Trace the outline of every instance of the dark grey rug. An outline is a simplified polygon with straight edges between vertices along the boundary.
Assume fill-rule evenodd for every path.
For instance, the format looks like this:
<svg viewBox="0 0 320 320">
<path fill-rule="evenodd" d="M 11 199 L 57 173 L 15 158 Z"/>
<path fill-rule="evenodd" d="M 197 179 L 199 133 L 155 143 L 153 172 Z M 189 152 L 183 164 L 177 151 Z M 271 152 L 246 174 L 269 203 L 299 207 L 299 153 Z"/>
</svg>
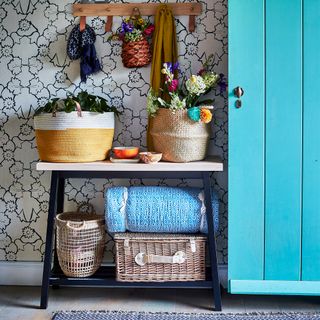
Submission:
<svg viewBox="0 0 320 320">
<path fill-rule="evenodd" d="M 59 312 L 54 315 L 53 320 L 259 320 L 257 319 L 266 320 L 316 320 L 320 319 L 320 313 L 256 313 L 238 314 L 208 313 L 200 313 L 196 314 L 188 313 L 155 313 L 111 311 L 72 311 L 68 312 Z"/>
</svg>

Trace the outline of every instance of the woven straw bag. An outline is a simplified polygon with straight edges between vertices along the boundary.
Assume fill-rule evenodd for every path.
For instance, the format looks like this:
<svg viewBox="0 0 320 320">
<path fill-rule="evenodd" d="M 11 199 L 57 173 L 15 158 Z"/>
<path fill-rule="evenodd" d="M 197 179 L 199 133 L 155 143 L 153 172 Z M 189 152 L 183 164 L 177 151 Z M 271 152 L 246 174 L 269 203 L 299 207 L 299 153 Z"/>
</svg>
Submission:
<svg viewBox="0 0 320 320">
<path fill-rule="evenodd" d="M 173 114 L 171 110 L 163 108 L 160 108 L 154 118 L 152 118 L 150 134 L 153 142 L 154 150 L 163 154 L 162 158 L 164 161 L 177 162 L 187 162 L 203 160 L 206 156 L 210 135 L 209 125 L 201 122 L 195 122 L 189 119 L 186 110 L 178 110 Z"/>
<path fill-rule="evenodd" d="M 58 214 L 56 218 L 56 247 L 59 264 L 64 274 L 71 277 L 86 277 L 95 273 L 100 266 L 104 255 L 105 237 L 105 225 L 103 216 L 95 214 L 92 206 L 88 206 L 92 209 L 90 213 L 80 213 L 81 205 L 76 212 L 69 212 Z"/>
<path fill-rule="evenodd" d="M 52 114 L 46 113 L 35 116 L 34 123 L 36 139 L 40 160 L 51 162 L 87 162 L 101 160 L 105 160 L 112 146 L 114 131 L 114 112 L 101 113 L 93 112 L 81 112 L 81 116 L 76 112 L 67 113 L 63 112 L 57 112 L 54 117 Z"/>
<path fill-rule="evenodd" d="M 123 42 L 122 48 L 122 52 L 121 56 L 122 56 L 123 65 L 128 68 L 140 67 L 148 65 L 151 61 L 151 57 L 150 46 L 147 40 L 144 38 L 143 40 L 137 41 L 127 42 Z"/>
</svg>

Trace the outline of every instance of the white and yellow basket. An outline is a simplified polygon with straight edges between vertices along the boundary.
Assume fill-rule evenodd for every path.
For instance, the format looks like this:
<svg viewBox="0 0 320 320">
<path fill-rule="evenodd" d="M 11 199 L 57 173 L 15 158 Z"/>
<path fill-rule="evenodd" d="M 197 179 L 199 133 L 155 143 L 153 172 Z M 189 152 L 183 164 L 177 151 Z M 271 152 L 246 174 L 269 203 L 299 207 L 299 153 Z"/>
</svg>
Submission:
<svg viewBox="0 0 320 320">
<path fill-rule="evenodd" d="M 40 160 L 51 162 L 85 162 L 105 160 L 112 146 L 114 131 L 114 112 L 101 113 L 93 112 L 81 112 L 81 117 L 77 111 L 68 113 L 62 112 L 57 112 L 54 117 L 51 113 L 47 113 L 35 116 L 34 123 L 36 139 Z"/>
</svg>

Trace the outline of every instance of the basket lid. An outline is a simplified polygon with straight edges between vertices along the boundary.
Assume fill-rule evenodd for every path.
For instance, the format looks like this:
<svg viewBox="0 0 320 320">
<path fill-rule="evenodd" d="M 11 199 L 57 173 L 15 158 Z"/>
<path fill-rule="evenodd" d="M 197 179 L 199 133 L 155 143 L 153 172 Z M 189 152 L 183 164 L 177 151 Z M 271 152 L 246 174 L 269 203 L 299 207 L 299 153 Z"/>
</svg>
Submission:
<svg viewBox="0 0 320 320">
<path fill-rule="evenodd" d="M 112 237 L 116 240 L 159 240 L 164 241 L 181 240 L 190 241 L 190 239 L 200 240 L 204 240 L 207 239 L 207 236 L 200 234 L 176 234 L 150 233 L 115 233 Z"/>
</svg>

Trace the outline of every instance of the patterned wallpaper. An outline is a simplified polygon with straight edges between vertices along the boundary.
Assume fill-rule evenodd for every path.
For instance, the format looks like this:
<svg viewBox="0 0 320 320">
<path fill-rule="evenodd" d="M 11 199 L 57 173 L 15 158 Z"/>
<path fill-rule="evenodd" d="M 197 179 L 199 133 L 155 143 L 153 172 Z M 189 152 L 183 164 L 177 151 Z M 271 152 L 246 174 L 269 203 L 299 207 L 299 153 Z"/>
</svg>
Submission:
<svg viewBox="0 0 320 320">
<path fill-rule="evenodd" d="M 0 260 L 21 261 L 41 261 L 44 251 L 45 231 L 48 206 L 49 174 L 35 171 L 35 164 L 38 158 L 35 144 L 32 118 L 36 107 L 43 105 L 50 97 L 58 96 L 63 97 L 66 91 L 75 92 L 83 89 L 106 97 L 110 103 L 124 112 L 116 124 L 115 145 L 125 145 L 146 146 L 146 129 L 147 117 L 145 108 L 146 96 L 149 86 L 149 77 L 150 67 L 139 69 L 124 69 L 121 60 L 121 44 L 116 42 L 110 43 L 104 31 L 104 18 L 93 18 L 87 21 L 95 30 L 97 35 L 96 48 L 103 67 L 103 71 L 89 78 L 86 84 L 79 82 L 79 61 L 70 61 L 66 54 L 66 40 L 76 20 L 71 14 L 71 5 L 64 0 L 2 0 L 0 11 L 0 149 Z M 213 53 L 216 72 L 227 74 L 227 0 L 201 0 L 205 12 L 197 19 L 196 32 L 188 33 L 188 17 L 181 17 L 176 20 L 179 45 L 180 61 L 183 70 L 191 69 L 196 72 L 207 54 Z M 106 187 L 119 184 L 119 181 L 83 180 L 69 180 L 66 189 L 66 210 L 74 210 L 79 203 L 88 199 L 96 208 L 97 212 L 103 213 L 103 195 Z M 219 154 L 226 162 L 227 158 L 227 104 L 226 97 L 217 97 L 210 149 L 211 154 Z M 213 174 L 212 182 L 221 199 L 220 226 L 217 242 L 220 262 L 226 263 L 227 255 L 227 172 Z M 125 181 L 125 185 L 154 184 L 188 186 L 192 182 L 187 180 L 171 181 L 142 181 L 138 178 Z M 109 239 L 106 252 L 109 260 L 112 253 L 112 243 Z M 120 18 L 114 18 L 114 29 L 120 24 Z"/>
</svg>

